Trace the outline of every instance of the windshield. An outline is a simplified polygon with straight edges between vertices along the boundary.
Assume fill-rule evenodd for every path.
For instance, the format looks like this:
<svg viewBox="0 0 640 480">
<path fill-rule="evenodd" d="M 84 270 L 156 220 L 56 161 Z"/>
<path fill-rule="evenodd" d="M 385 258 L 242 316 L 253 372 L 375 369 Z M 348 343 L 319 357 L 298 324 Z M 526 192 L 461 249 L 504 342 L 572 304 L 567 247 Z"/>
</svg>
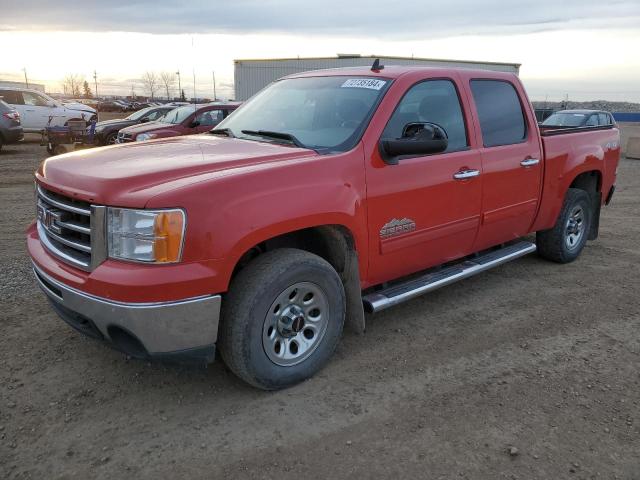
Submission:
<svg viewBox="0 0 640 480">
<path fill-rule="evenodd" d="M 581 126 L 585 120 L 587 115 L 583 113 L 554 113 L 545 120 L 541 125 L 548 126 L 563 126 L 574 127 Z"/>
<path fill-rule="evenodd" d="M 176 108 L 172 110 L 165 114 L 166 115 L 159 120 L 164 123 L 175 124 L 179 124 L 186 120 L 186 119 L 197 110 L 193 105 L 188 105 L 190 106 L 185 106 Z"/>
<path fill-rule="evenodd" d="M 298 143 L 306 148 L 329 151 L 346 151 L 352 148 L 359 140 L 378 102 L 390 84 L 388 79 L 357 77 L 331 76 L 287 79 L 276 82 L 263 90 L 217 126 L 217 130 L 227 129 L 233 136 L 246 139 L 284 143 Z M 286 137 L 294 137 L 296 142 L 286 141 Z M 276 137 L 274 132 L 281 136 Z"/>
</svg>

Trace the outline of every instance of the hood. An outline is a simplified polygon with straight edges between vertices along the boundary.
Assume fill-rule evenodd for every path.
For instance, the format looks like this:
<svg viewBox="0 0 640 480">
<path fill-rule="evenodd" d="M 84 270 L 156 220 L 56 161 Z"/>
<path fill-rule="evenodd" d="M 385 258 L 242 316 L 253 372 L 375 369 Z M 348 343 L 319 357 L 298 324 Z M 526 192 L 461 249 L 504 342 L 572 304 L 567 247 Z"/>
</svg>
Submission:
<svg viewBox="0 0 640 480">
<path fill-rule="evenodd" d="M 36 173 L 37 180 L 54 191 L 70 197 L 105 205 L 141 208 L 154 196 L 171 189 L 201 180 L 204 176 L 220 172 L 225 175 L 238 169 L 318 155 L 314 151 L 269 143 L 221 137 L 206 134 L 163 139 L 140 143 L 132 143 L 79 151 L 52 157 L 44 161 Z"/>
<path fill-rule="evenodd" d="M 72 110 L 82 111 L 92 113 L 96 113 L 96 110 L 93 108 L 83 104 L 75 102 L 70 102 L 72 103 L 65 103 L 63 104 L 65 108 Z"/>
<path fill-rule="evenodd" d="M 121 119 L 113 119 L 111 120 L 107 120 L 96 123 L 96 129 L 97 129 L 114 126 L 126 126 L 135 124 L 136 122 L 135 120 Z"/>
<path fill-rule="evenodd" d="M 180 126 L 176 124 L 171 124 L 154 121 L 149 122 L 138 124 L 133 125 L 121 130 L 122 132 L 129 133 L 136 135 L 142 133 L 163 129 L 171 130 L 176 129 Z"/>
</svg>

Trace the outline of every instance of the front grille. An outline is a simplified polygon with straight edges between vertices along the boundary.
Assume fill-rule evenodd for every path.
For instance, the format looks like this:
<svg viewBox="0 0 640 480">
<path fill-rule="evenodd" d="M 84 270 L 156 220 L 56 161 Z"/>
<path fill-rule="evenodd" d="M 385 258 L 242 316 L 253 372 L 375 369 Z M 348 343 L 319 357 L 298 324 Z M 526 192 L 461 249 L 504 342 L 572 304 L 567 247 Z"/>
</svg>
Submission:
<svg viewBox="0 0 640 480">
<path fill-rule="evenodd" d="M 125 143 L 132 142 L 133 140 L 133 135 L 128 133 L 120 132 L 119 131 L 117 138 L 117 142 L 120 143 Z"/>
<path fill-rule="evenodd" d="M 105 259 L 106 246 L 104 240 L 104 213 L 105 207 L 93 206 L 86 202 L 75 200 L 45 189 L 37 185 L 37 223 L 38 233 L 42 244 L 53 254 L 65 262 L 84 270 L 90 270 Z"/>
</svg>

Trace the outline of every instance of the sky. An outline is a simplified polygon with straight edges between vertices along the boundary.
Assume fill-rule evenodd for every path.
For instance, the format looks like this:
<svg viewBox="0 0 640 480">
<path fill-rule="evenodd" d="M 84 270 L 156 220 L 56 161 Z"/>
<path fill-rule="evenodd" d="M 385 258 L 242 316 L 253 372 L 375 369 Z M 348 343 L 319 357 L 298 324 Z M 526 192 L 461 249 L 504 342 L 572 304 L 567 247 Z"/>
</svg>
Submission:
<svg viewBox="0 0 640 480">
<path fill-rule="evenodd" d="M 319 2 L 252 0 L 217 0 L 180 2 L 160 0 L 111 0 L 107 2 L 0 0 L 0 80 L 24 80 L 24 67 L 31 82 L 44 83 L 50 92 L 62 91 L 61 80 L 66 74 L 79 74 L 93 84 L 93 72 L 97 70 L 99 94 L 147 94 L 140 80 L 144 71 L 180 72 L 181 83 L 189 97 L 196 91 L 196 96 L 211 96 L 214 70 L 218 97 L 233 97 L 233 59 L 323 56 L 349 53 L 522 63 L 520 73 L 532 100 L 586 100 L 602 99 L 640 102 L 640 7 L 640 0 L 538 0 L 534 1 L 452 0 L 445 2 L 330 0 Z M 9 44 L 20 48 L 4 48 Z"/>
</svg>

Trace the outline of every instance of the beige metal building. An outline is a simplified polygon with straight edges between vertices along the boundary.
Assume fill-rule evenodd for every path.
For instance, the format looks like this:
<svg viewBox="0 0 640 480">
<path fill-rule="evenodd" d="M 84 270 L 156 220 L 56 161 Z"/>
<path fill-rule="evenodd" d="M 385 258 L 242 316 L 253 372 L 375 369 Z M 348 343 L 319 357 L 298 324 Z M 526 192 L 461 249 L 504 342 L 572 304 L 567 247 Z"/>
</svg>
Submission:
<svg viewBox="0 0 640 480">
<path fill-rule="evenodd" d="M 235 99 L 244 101 L 270 83 L 284 76 L 305 71 L 321 69 L 372 65 L 375 59 L 379 58 L 383 65 L 419 65 L 437 67 L 477 68 L 489 70 L 510 72 L 518 74 L 520 65 L 516 63 L 487 62 L 405 57 L 347 54 L 339 54 L 335 57 L 299 58 L 265 59 L 242 59 L 234 60 L 234 75 Z"/>
</svg>

